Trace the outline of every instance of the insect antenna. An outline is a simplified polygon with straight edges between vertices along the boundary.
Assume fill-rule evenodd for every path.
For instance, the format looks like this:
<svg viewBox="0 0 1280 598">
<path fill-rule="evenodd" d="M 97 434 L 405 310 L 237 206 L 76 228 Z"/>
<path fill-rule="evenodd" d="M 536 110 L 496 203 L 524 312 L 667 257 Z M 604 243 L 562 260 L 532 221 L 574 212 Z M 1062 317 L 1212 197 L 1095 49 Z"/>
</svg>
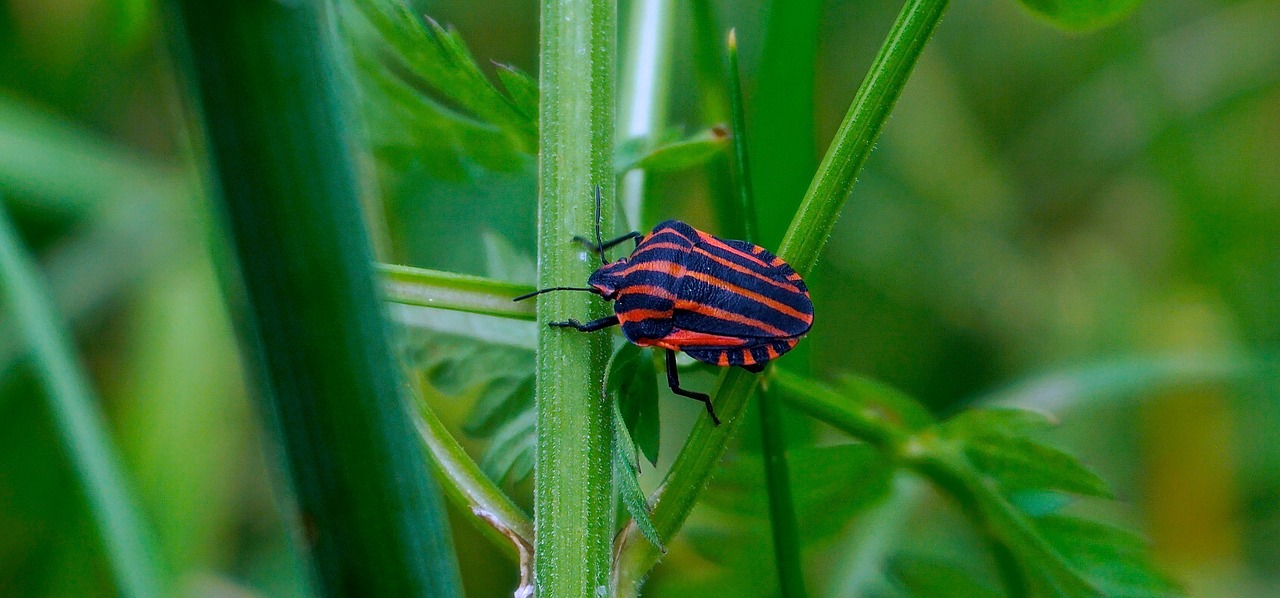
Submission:
<svg viewBox="0 0 1280 598">
<path fill-rule="evenodd" d="M 587 287 L 551 287 L 524 294 L 512 299 L 513 302 L 516 302 L 531 298 L 540 294 L 553 291 L 579 291 L 590 292 L 599 294 L 598 289 Z"/>
</svg>

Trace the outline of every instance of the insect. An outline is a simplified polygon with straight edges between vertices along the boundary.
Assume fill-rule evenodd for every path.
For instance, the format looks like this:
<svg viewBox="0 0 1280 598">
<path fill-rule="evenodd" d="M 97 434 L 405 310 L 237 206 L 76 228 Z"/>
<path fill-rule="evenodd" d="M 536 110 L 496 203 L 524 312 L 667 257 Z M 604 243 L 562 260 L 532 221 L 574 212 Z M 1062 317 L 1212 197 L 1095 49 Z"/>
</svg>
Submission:
<svg viewBox="0 0 1280 598">
<path fill-rule="evenodd" d="M 517 302 L 549 291 L 587 291 L 612 302 L 615 315 L 583 323 L 573 319 L 548 324 L 589 333 L 620 324 L 624 336 L 635 345 L 664 348 L 668 385 L 674 393 L 703 402 L 715 425 L 720 425 L 709 395 L 681 388 L 676 367 L 676 351 L 682 351 L 701 362 L 719 366 L 736 366 L 760 373 L 767 362 L 792 349 L 811 328 L 814 308 L 805 283 L 789 265 L 763 248 L 743 241 L 721 239 L 676 220 L 662 221 L 647 236 L 635 231 L 608 241 L 601 241 L 600 218 L 600 188 L 596 189 L 595 243 L 581 237 L 573 238 L 600 256 L 601 266 L 588 279 L 588 287 L 557 287 L 542 289 L 513 299 Z M 609 263 L 605 251 L 634 238 L 636 246 L 629 256 Z"/>
</svg>

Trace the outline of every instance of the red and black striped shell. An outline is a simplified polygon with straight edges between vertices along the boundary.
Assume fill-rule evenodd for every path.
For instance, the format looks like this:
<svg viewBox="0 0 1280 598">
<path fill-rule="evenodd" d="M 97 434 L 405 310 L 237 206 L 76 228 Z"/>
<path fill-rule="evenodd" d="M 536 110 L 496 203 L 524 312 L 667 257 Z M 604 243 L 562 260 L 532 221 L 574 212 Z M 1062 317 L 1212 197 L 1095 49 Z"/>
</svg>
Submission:
<svg viewBox="0 0 1280 598">
<path fill-rule="evenodd" d="M 613 303 L 624 335 L 635 344 L 683 351 L 699 361 L 720 366 L 739 366 L 759 372 L 767 362 L 790 350 L 811 328 L 814 308 L 804 281 L 788 264 L 761 247 L 742 241 L 720 239 L 677 220 L 669 220 L 658 224 L 636 247 L 629 257 L 604 265 L 592 275 L 588 283 Z"/>
</svg>

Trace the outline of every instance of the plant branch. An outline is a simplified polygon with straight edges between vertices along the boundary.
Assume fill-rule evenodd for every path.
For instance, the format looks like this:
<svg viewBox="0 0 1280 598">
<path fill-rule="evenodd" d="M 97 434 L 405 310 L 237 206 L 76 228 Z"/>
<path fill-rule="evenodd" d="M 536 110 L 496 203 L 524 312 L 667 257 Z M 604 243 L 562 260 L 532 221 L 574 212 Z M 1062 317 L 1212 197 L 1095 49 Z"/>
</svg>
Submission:
<svg viewBox="0 0 1280 598">
<path fill-rule="evenodd" d="M 538 431 L 535 482 L 535 585 L 538 596 L 591 597 L 608 582 L 613 514 L 611 454 L 611 412 L 602 392 L 609 336 L 548 327 L 545 323 L 573 318 L 588 320 L 604 316 L 605 303 L 585 293 L 551 293 L 538 296 L 539 337 L 535 391 Z M 605 207 L 614 205 L 613 151 L 615 102 L 616 4 L 609 0 L 541 0 L 539 192 L 539 287 L 581 286 L 598 265 L 593 256 L 571 241 L 573 235 L 590 235 L 595 226 L 595 188 L 601 189 Z"/>
<path fill-rule="evenodd" d="M 10 319 L 22 332 L 30 346 L 36 369 L 57 430 L 83 491 L 96 526 L 119 594 L 144 598 L 164 595 L 164 585 L 156 553 L 127 484 L 86 376 L 74 356 L 69 334 L 53 309 L 54 301 L 41 280 L 33 260 L 26 252 L 6 211 L 0 205 L 0 286 Z"/>
<path fill-rule="evenodd" d="M 534 302 L 513 302 L 511 298 L 531 292 L 533 288 L 526 285 L 504 282 L 475 276 L 389 264 L 377 264 L 377 270 L 380 275 L 382 290 L 386 300 L 401 304 L 444 309 L 524 320 L 535 320 Z"/>
<path fill-rule="evenodd" d="M 858 92 L 789 229 L 778 254 L 802 274 L 811 271 L 852 186 L 921 52 L 944 12 L 948 0 L 909 0 L 904 6 Z M 724 451 L 758 378 L 744 370 L 730 369 L 722 374 L 715 393 L 715 402 L 724 424 L 713 428 L 706 419 L 699 419 L 664 481 L 650 502 L 656 501 L 652 520 L 665 542 L 669 542 L 682 525 Z M 615 591 L 632 593 L 660 556 L 646 541 L 636 541 L 634 532 L 619 540 L 619 556 L 615 568 Z"/>
<path fill-rule="evenodd" d="M 446 496 L 484 522 L 480 527 L 488 538 L 503 551 L 517 560 L 521 573 L 520 587 L 515 594 L 532 594 L 532 567 L 534 526 L 527 514 L 484 474 L 476 463 L 466 452 L 419 393 L 416 400 L 420 417 L 416 421 L 419 435 L 432 457 L 431 462 L 444 486 Z M 421 389 L 422 383 L 420 378 L 416 386 Z"/>
</svg>

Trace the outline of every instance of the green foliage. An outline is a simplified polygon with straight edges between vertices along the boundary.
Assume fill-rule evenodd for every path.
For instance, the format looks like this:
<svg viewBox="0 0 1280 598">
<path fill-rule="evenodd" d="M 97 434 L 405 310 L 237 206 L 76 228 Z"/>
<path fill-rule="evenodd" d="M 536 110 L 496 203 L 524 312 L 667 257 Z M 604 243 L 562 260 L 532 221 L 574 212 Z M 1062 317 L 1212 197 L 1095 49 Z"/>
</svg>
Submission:
<svg viewBox="0 0 1280 598">
<path fill-rule="evenodd" d="M 1031 11 L 1057 26 L 1069 30 L 1082 31 L 1099 28 L 1112 24 L 1126 16 L 1142 4 L 1143 0 L 1018 0 L 1021 4 Z"/>
<path fill-rule="evenodd" d="M 606 392 L 611 401 L 617 403 L 628 434 L 651 464 L 657 465 L 660 438 L 660 423 L 658 407 L 657 373 L 654 364 L 654 356 L 650 350 L 628 343 L 621 343 L 611 358 L 606 377 Z"/>
<path fill-rule="evenodd" d="M 612 404 L 613 419 L 612 423 L 613 437 L 613 446 L 612 467 L 615 486 L 620 499 L 643 536 L 659 550 L 665 552 L 666 550 L 652 521 L 646 495 L 640 487 L 638 477 L 638 455 L 636 446 L 628 432 L 628 428 L 618 404 L 615 400 Z"/>
<path fill-rule="evenodd" d="M 942 425 L 943 434 L 959 443 L 971 463 L 981 471 L 995 479 L 1006 492 L 1029 490 L 1060 490 L 1077 494 L 1110 498 L 1112 496 L 1106 482 L 1069 455 L 1034 439 L 1028 434 L 1051 426 L 1047 417 L 1034 412 L 1009 409 L 977 409 L 963 413 Z"/>
<path fill-rule="evenodd" d="M 717 126 L 680 139 L 678 131 L 670 131 L 657 140 L 645 138 L 632 138 L 619 143 L 615 153 L 615 170 L 620 174 L 636 169 L 656 172 L 673 171 L 701 166 L 722 154 L 728 144 L 729 132 L 722 127 Z"/>
<path fill-rule="evenodd" d="M 971 598 L 998 598 L 1003 595 L 995 589 L 975 577 L 972 573 L 957 565 L 941 559 L 903 554 L 890 559 L 888 570 L 889 576 L 894 587 L 886 593 L 892 596 L 909 596 L 915 598 L 946 598 L 960 596 Z"/>
</svg>

